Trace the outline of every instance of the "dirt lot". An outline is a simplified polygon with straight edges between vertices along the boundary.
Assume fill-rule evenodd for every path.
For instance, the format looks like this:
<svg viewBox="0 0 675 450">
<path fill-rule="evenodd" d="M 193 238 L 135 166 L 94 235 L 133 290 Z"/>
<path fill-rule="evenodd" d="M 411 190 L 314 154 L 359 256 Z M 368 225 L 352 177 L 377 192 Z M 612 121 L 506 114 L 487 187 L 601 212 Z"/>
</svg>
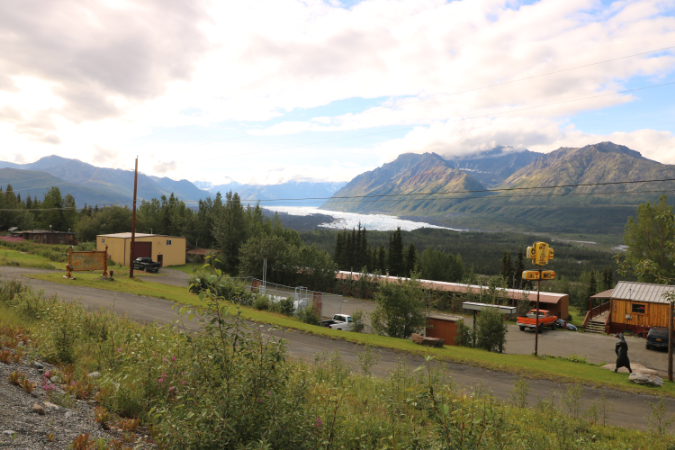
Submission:
<svg viewBox="0 0 675 450">
<path fill-rule="evenodd" d="M 78 300 L 90 307 L 114 308 L 117 312 L 143 322 L 169 323 L 177 319 L 176 310 L 171 310 L 172 302 L 160 299 L 75 286 L 60 285 L 39 280 L 23 279 L 28 283 L 66 300 Z M 561 331 L 544 332 L 540 342 L 541 353 L 552 355 L 557 350 L 561 354 L 566 352 L 587 355 L 592 362 L 612 362 L 614 339 L 610 337 Z M 585 388 L 584 397 L 586 404 L 598 398 L 603 391 L 614 407 L 607 421 L 611 424 L 642 429 L 647 427 L 646 417 L 650 414 L 648 402 L 655 402 L 657 397 L 631 394 L 613 390 Z M 361 346 L 341 341 L 328 339 L 293 331 L 277 331 L 273 334 L 287 339 L 290 356 L 313 360 L 315 354 L 324 350 L 339 351 L 345 361 L 358 368 L 357 356 L 362 350 Z M 513 386 L 513 375 L 455 363 L 444 363 L 444 367 L 451 372 L 454 380 L 460 386 L 468 389 L 480 383 L 498 397 L 506 399 Z M 377 375 L 385 375 L 404 359 L 413 367 L 423 364 L 423 359 L 418 356 L 386 350 L 378 350 L 380 358 L 373 370 Z M 533 380 L 531 384 L 530 404 L 534 404 L 539 399 L 552 396 L 556 391 L 564 391 L 564 385 L 546 380 Z M 512 340 L 509 351 L 514 352 L 514 347 L 524 353 L 531 353 L 533 333 L 522 333 L 514 326 L 515 331 L 509 330 L 509 336 Z M 1 267 L 0 274 L 1 278 L 22 278 L 22 273 L 45 272 L 41 270 L 10 267 Z M 642 346 L 631 341 L 630 357 L 632 361 L 640 362 Z M 668 410 L 675 413 L 675 399 L 667 399 Z M 366 301 L 360 306 L 357 301 L 350 302 L 348 308 L 366 306 Z M 657 358 L 665 358 L 661 352 L 650 352 Z M 187 324 L 194 330 L 197 324 Z"/>
</svg>

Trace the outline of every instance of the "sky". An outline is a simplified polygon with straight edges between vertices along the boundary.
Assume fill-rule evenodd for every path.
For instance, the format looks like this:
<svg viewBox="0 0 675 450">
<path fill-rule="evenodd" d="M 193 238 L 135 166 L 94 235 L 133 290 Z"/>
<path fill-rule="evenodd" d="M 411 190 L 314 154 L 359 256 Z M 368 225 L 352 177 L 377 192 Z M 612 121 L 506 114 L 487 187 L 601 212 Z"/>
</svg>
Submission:
<svg viewBox="0 0 675 450">
<path fill-rule="evenodd" d="M 146 174 L 222 184 L 232 180 L 242 183 L 273 184 L 295 179 L 346 181 L 406 153 L 435 152 L 443 156 L 461 156 L 501 146 L 544 152 L 608 141 L 625 145 L 654 160 L 675 165 L 675 1 L 643 0 L 602 1 L 548 0 L 522 2 L 507 0 L 324 1 L 266 0 L 230 1 L 172 0 L 8 0 L 0 4 L 0 159 L 23 164 L 53 154 L 105 167 L 131 169 L 138 155 L 139 169 Z"/>
</svg>

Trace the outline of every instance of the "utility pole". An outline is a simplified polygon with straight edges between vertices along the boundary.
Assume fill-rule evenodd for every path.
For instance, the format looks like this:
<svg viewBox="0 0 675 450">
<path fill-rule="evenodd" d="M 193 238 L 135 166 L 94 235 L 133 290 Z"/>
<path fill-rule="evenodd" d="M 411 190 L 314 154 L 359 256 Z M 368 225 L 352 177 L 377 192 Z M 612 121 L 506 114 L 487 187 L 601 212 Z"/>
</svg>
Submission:
<svg viewBox="0 0 675 450">
<path fill-rule="evenodd" d="M 130 262 L 129 277 L 133 279 L 134 267 L 133 269 L 134 254 L 135 240 L 136 218 L 136 212 L 137 190 L 138 161 L 138 156 L 135 161 L 134 189 L 133 197 L 132 218 L 131 244 L 130 255 Z"/>
<path fill-rule="evenodd" d="M 673 337 L 673 303 L 672 300 L 669 304 L 669 324 L 668 347 L 668 380 L 672 382 L 673 380 L 673 341 L 672 343 Z"/>
</svg>

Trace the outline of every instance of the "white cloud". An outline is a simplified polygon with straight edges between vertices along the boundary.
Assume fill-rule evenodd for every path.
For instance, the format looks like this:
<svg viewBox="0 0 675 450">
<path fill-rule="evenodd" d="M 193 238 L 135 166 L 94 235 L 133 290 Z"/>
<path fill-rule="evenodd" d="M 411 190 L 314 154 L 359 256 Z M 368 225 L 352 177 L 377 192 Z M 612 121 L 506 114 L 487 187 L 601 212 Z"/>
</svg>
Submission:
<svg viewBox="0 0 675 450">
<path fill-rule="evenodd" d="M 443 156 L 462 156 L 490 149 L 506 143 L 514 148 L 546 153 L 564 147 L 580 147 L 605 141 L 611 141 L 641 152 L 643 156 L 668 164 L 675 164 L 675 135 L 669 131 L 639 130 L 631 132 L 616 132 L 608 134 L 596 134 L 582 132 L 570 124 L 546 118 L 497 118 L 455 123 L 435 124 L 429 127 L 420 127 L 409 133 L 403 138 L 389 141 L 379 146 L 377 150 L 382 162 L 388 162 L 396 158 L 399 154 L 407 152 L 419 153 L 434 152 Z"/>
<path fill-rule="evenodd" d="M 607 136 L 583 135 L 565 120 L 570 115 L 635 101 L 631 95 L 608 96 L 580 102 L 561 103 L 572 99 L 621 90 L 637 77 L 647 83 L 657 83 L 675 71 L 674 53 L 650 54 L 501 86 L 452 95 L 475 88 L 664 47 L 675 40 L 675 22 L 673 0 L 616 1 L 609 6 L 584 0 L 543 0 L 527 6 L 511 0 L 460 1 L 426 0 L 366 0 L 348 9 L 319 0 L 273 0 L 208 2 L 187 0 L 149 0 L 145 2 L 93 0 L 84 4 L 75 0 L 30 0 L 0 7 L 0 109 L 0 137 L 3 143 L 29 160 L 54 153 L 129 169 L 138 153 L 157 174 L 195 179 L 232 177 L 261 181 L 283 180 L 310 171 L 312 177 L 342 180 L 371 163 L 324 165 L 305 151 L 285 151 L 283 157 L 253 157 L 254 170 L 231 174 L 232 160 L 213 160 L 201 171 L 194 166 L 195 143 L 212 140 L 199 134 L 221 129 L 223 121 L 236 121 L 238 133 L 257 135 L 251 140 L 313 132 L 365 130 L 394 125 L 413 130 L 406 137 L 376 146 L 384 161 L 402 152 L 449 148 L 454 153 L 505 145 L 535 149 L 586 144 L 609 138 L 660 160 L 671 159 L 672 131 L 616 132 Z M 375 108 L 361 113 L 285 118 L 288 113 L 326 105 L 344 99 L 383 99 L 390 108 Z M 545 103 L 562 104 L 491 118 L 496 113 Z M 184 128 L 192 130 L 187 138 L 169 139 L 161 134 Z M 207 158 L 222 155 L 220 147 L 199 147 L 199 153 Z M 282 123 L 265 128 L 259 125 L 275 117 Z M 100 148 L 117 155 L 112 160 Z"/>
</svg>

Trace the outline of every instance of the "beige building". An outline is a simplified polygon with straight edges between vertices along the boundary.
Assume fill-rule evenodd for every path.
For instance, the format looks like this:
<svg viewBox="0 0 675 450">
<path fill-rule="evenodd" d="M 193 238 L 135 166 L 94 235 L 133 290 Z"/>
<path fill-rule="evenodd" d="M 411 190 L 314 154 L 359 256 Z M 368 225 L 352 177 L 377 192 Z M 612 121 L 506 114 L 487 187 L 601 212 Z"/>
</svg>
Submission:
<svg viewBox="0 0 675 450">
<path fill-rule="evenodd" d="M 186 239 L 182 237 L 160 235 L 154 234 L 136 233 L 135 238 L 135 248 L 134 257 L 151 257 L 153 261 L 161 263 L 164 266 L 169 266 L 182 265 L 186 263 Z M 103 235 L 98 235 L 96 239 L 97 250 L 102 251 L 108 245 L 108 250 L 109 258 L 117 264 L 129 267 L 131 254 L 131 232 Z"/>
</svg>

